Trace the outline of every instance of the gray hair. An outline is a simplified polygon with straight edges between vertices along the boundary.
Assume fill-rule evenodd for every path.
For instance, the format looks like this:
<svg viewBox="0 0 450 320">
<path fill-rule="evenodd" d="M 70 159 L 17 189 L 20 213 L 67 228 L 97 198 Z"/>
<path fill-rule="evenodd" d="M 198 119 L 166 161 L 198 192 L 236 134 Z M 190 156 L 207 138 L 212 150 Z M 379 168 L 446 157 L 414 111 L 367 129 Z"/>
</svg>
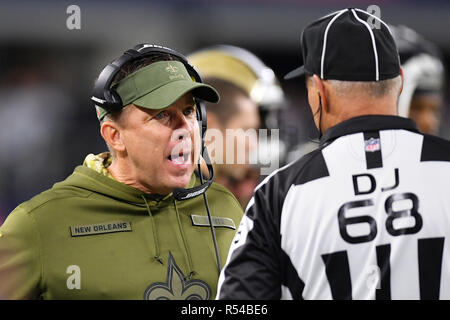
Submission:
<svg viewBox="0 0 450 320">
<path fill-rule="evenodd" d="M 401 76 L 397 76 L 397 77 L 385 80 L 377 81 L 351 81 L 329 80 L 328 81 L 333 89 L 338 96 L 345 97 L 350 97 L 357 96 L 362 94 L 372 98 L 381 98 L 388 95 L 394 95 L 399 93 L 402 83 Z"/>
<path fill-rule="evenodd" d="M 401 76 L 397 76 L 397 77 L 385 80 L 377 81 L 351 81 L 331 80 L 326 80 L 330 85 L 333 89 L 336 95 L 347 98 L 355 97 L 360 95 L 364 95 L 373 98 L 381 98 L 388 95 L 398 94 L 400 90 L 402 83 Z M 308 77 L 308 81 L 313 81 L 313 77 Z"/>
</svg>

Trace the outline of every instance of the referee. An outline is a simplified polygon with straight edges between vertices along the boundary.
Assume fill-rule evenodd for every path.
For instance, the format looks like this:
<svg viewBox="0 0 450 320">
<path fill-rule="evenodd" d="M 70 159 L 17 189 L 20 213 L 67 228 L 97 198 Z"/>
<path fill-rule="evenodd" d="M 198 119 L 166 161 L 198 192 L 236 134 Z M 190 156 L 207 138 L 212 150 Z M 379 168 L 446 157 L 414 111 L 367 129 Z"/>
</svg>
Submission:
<svg viewBox="0 0 450 320">
<path fill-rule="evenodd" d="M 304 65 L 288 74 L 286 79 L 305 74 L 309 103 L 321 136 L 319 148 L 268 176 L 256 189 L 231 247 L 226 265 L 220 276 L 217 299 L 450 299 L 450 256 L 448 246 L 450 234 L 450 143 L 440 138 L 420 133 L 412 120 L 397 116 L 397 101 L 402 89 L 403 77 L 395 44 L 387 25 L 381 21 L 379 29 L 372 28 L 367 21 L 374 18 L 362 10 L 349 8 L 328 15 L 308 25 L 302 34 L 302 49 Z"/>
</svg>

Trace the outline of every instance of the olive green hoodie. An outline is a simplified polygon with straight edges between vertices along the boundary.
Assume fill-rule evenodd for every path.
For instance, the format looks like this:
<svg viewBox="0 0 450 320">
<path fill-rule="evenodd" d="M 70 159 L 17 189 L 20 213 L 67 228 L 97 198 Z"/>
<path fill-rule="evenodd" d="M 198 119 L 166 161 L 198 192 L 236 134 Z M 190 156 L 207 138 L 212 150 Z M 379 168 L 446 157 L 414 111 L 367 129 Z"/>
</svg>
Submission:
<svg viewBox="0 0 450 320">
<path fill-rule="evenodd" d="M 114 180 L 86 166 L 78 166 L 67 179 L 19 206 L 10 214 L 0 229 L 0 298 L 9 299 L 210 299 L 215 298 L 218 276 L 217 263 L 210 229 L 202 196 L 179 202 L 170 194 L 166 196 L 152 196 Z M 243 214 L 242 209 L 232 194 L 214 182 L 207 192 L 208 199 L 220 253 L 221 261 L 225 261 L 235 230 Z M 194 174 L 188 188 L 199 183 Z"/>
</svg>

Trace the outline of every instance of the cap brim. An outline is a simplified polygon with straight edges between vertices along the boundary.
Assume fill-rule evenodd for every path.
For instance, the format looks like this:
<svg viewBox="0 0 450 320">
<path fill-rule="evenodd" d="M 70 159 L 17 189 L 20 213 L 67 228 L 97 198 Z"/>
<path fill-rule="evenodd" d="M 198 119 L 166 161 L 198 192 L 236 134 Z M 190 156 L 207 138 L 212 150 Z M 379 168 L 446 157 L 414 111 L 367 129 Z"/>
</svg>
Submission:
<svg viewBox="0 0 450 320">
<path fill-rule="evenodd" d="M 185 94 L 191 91 L 194 97 L 199 99 L 214 103 L 218 102 L 220 98 L 218 92 L 212 87 L 206 84 L 180 80 L 178 81 L 170 82 L 160 87 L 132 102 L 134 105 L 145 108 L 152 109 L 162 109 L 171 105 Z"/>
<path fill-rule="evenodd" d="M 305 74 L 305 71 L 304 66 L 302 66 L 300 67 L 295 69 L 290 72 L 284 76 L 284 79 L 287 80 L 302 76 L 306 75 Z"/>
</svg>

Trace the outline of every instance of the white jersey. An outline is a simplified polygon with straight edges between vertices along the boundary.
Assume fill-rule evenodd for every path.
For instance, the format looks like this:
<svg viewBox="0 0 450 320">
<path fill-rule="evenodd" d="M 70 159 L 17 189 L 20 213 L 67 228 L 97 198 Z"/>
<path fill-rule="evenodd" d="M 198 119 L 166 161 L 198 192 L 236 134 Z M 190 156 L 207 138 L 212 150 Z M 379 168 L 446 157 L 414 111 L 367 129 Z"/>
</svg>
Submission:
<svg viewBox="0 0 450 320">
<path fill-rule="evenodd" d="M 220 276 L 218 298 L 226 299 L 450 299 L 450 252 L 448 242 L 450 238 L 450 141 L 419 133 L 411 120 L 392 116 L 364 116 L 348 120 L 326 131 L 317 150 L 275 172 L 257 187 L 231 247 L 226 265 Z"/>
</svg>

